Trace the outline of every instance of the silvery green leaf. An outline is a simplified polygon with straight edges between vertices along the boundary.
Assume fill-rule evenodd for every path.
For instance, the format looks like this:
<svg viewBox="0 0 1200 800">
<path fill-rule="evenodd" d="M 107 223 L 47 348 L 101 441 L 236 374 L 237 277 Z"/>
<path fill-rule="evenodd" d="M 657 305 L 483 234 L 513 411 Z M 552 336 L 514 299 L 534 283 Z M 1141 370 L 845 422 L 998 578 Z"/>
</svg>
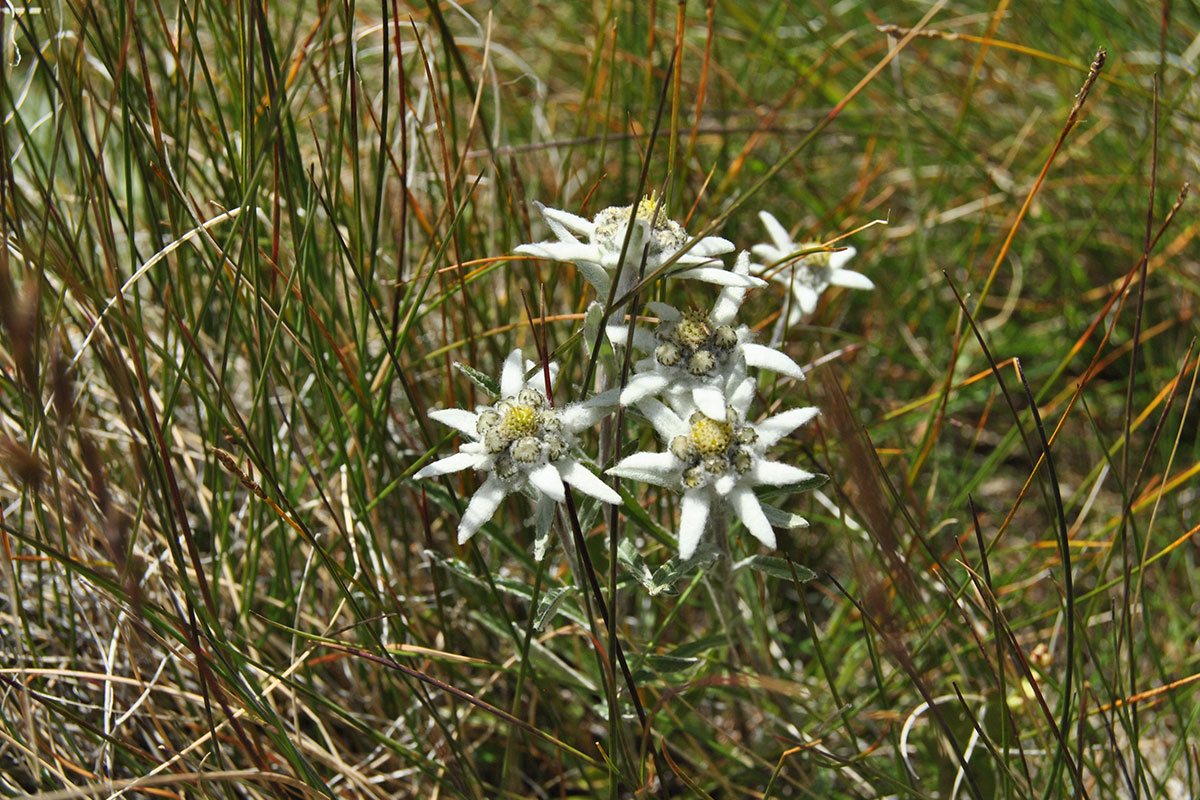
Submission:
<svg viewBox="0 0 1200 800">
<path fill-rule="evenodd" d="M 791 582 L 795 580 L 803 584 L 814 579 L 818 576 L 810 569 L 783 558 L 755 555 L 738 562 L 733 566 L 733 572 L 748 567 L 772 577 Z"/>
<path fill-rule="evenodd" d="M 713 545 L 702 544 L 690 558 L 682 560 L 677 557 L 672 558 L 655 572 L 651 584 L 647 588 L 650 595 L 655 596 L 662 594 L 673 595 L 677 593 L 675 586 L 678 582 L 698 567 L 702 572 L 708 570 L 720 555 Z"/>
<path fill-rule="evenodd" d="M 680 672 L 700 663 L 701 659 L 692 657 L 688 658 L 671 655 L 657 654 L 647 655 L 646 664 L 660 674 L 666 674 Z"/>
<path fill-rule="evenodd" d="M 547 622 L 552 618 L 561 602 L 574 587 L 561 586 L 550 589 L 542 595 L 539 600 L 533 623 L 535 630 L 539 631 L 543 630 Z"/>
<path fill-rule="evenodd" d="M 583 330 L 586 346 L 590 349 L 599 334 L 601 321 L 603 316 L 603 305 L 598 301 L 593 301 L 588 307 L 585 313 Z"/>
<path fill-rule="evenodd" d="M 500 385 L 497 380 L 462 362 L 455 361 L 453 366 L 479 387 L 494 397 L 500 395 Z"/>
<path fill-rule="evenodd" d="M 619 563 L 627 569 L 645 589 L 650 590 L 653 585 L 653 574 L 636 548 L 632 540 L 627 537 L 622 540 L 618 546 L 617 556 Z"/>
<path fill-rule="evenodd" d="M 767 519 L 773 527 L 788 530 L 803 527 L 808 527 L 808 521 L 799 515 L 788 512 L 767 504 L 760 501 L 761 507 Z"/>
<path fill-rule="evenodd" d="M 533 547 L 533 556 L 536 562 L 541 562 L 544 558 L 548 548 L 550 540 L 551 527 L 557 505 L 545 497 L 539 496 L 536 507 L 535 524 L 536 537 Z"/>
</svg>

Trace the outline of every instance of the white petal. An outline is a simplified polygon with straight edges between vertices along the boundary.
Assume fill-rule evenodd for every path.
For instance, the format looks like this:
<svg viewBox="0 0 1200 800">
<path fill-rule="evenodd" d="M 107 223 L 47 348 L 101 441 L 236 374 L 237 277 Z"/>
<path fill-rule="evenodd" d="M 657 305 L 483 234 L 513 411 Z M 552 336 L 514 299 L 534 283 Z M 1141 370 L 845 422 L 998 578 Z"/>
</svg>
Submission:
<svg viewBox="0 0 1200 800">
<path fill-rule="evenodd" d="M 559 242 L 567 243 L 578 242 L 577 237 L 565 226 L 554 218 L 545 215 L 545 206 L 535 201 L 536 206 L 543 212 L 543 217 L 554 235 Z"/>
<path fill-rule="evenodd" d="M 829 267 L 835 271 L 840 269 L 854 257 L 857 251 L 855 247 L 845 247 L 837 251 L 830 253 L 829 262 Z"/>
<path fill-rule="evenodd" d="M 532 375 L 520 388 L 532 388 L 546 396 L 551 396 L 553 388 L 557 385 L 556 381 L 559 371 L 559 366 L 557 362 L 550 362 L 544 371 L 540 362 L 526 360 L 524 364 L 524 374 Z M 549 372 L 549 389 L 547 388 L 546 373 Z"/>
<path fill-rule="evenodd" d="M 795 244 L 786 230 L 771 213 L 764 210 L 759 212 L 759 217 L 772 241 L 775 247 L 786 253 L 794 252 L 796 248 Z"/>
<path fill-rule="evenodd" d="M 432 419 L 469 435 L 473 438 L 478 438 L 477 430 L 478 414 L 462 409 L 449 408 L 436 410 L 429 412 L 428 416 Z"/>
<path fill-rule="evenodd" d="M 748 476 L 751 482 L 758 485 L 784 486 L 797 484 L 815 477 L 812 473 L 794 466 L 780 462 L 757 459 L 753 463 Z"/>
<path fill-rule="evenodd" d="M 710 257 L 726 254 L 735 250 L 735 245 L 730 241 L 718 236 L 708 236 L 701 239 L 689 250 L 687 255 Z"/>
<path fill-rule="evenodd" d="M 781 438 L 812 419 L 819 414 L 819 409 L 815 407 L 803 407 L 790 409 L 773 416 L 754 426 L 759 435 L 758 443 L 766 449 L 778 442 Z"/>
<path fill-rule="evenodd" d="M 720 389 L 711 385 L 704 385 L 693 388 L 692 398 L 698 410 L 711 419 L 721 421 L 725 420 L 726 414 L 726 400 L 724 392 Z"/>
<path fill-rule="evenodd" d="M 505 360 L 502 368 L 500 380 L 500 391 L 502 397 L 512 397 L 519 393 L 524 386 L 524 360 L 520 349 L 514 349 Z"/>
<path fill-rule="evenodd" d="M 485 459 L 477 454 L 459 452 L 426 465 L 412 476 L 418 479 L 438 476 L 476 467 Z"/>
<path fill-rule="evenodd" d="M 507 484 L 493 476 L 487 479 L 480 488 L 476 491 L 462 517 L 458 530 L 458 544 L 463 544 L 473 536 L 482 525 L 490 519 L 508 492 Z"/>
<path fill-rule="evenodd" d="M 842 269 L 834 269 L 830 276 L 830 281 L 831 285 L 857 289 L 871 290 L 875 288 L 875 284 L 866 276 L 854 271 Z"/>
<path fill-rule="evenodd" d="M 776 548 L 776 537 L 772 527 L 766 517 L 756 496 L 747 486 L 741 485 L 734 489 L 728 497 L 728 501 L 743 524 L 750 533 L 763 544 L 769 548 Z"/>
<path fill-rule="evenodd" d="M 565 498 L 565 489 L 559 472 L 555 465 L 549 463 L 545 463 L 530 471 L 527 476 L 531 485 L 556 502 L 562 502 Z"/>
<path fill-rule="evenodd" d="M 787 304 L 787 326 L 791 327 L 799 323 L 805 313 L 802 302 L 795 300 Z M 782 337 L 780 335 L 779 338 L 773 337 L 776 341 L 781 341 Z"/>
<path fill-rule="evenodd" d="M 645 308 L 663 321 L 676 321 L 682 318 L 682 314 L 675 308 L 662 302 L 654 301 L 649 301 L 645 304 Z"/>
<path fill-rule="evenodd" d="M 780 271 L 776 269 L 776 265 L 780 262 L 785 259 L 792 249 L 783 250 L 773 245 L 767 244 L 757 244 L 751 247 L 751 253 L 765 263 L 754 271 L 760 274 L 764 271 L 771 271 L 773 275 L 778 275 Z"/>
<path fill-rule="evenodd" d="M 675 485 L 680 462 L 670 453 L 638 452 L 628 456 L 612 467 L 606 470 L 606 474 L 661 486 Z"/>
<path fill-rule="evenodd" d="M 559 418 L 564 428 L 571 433 L 576 433 L 589 427 L 610 414 L 616 406 L 617 396 L 616 390 L 610 390 L 594 396 L 583 403 L 571 404 L 558 410 Z"/>
<path fill-rule="evenodd" d="M 619 504 L 621 500 L 620 495 L 585 466 L 572 459 L 563 459 L 555 463 L 563 481 L 572 485 L 584 493 L 610 504 Z"/>
<path fill-rule="evenodd" d="M 804 373 L 797 363 L 784 353 L 774 348 L 753 343 L 746 343 L 740 347 L 747 365 L 769 370 L 793 378 L 804 379 Z"/>
<path fill-rule="evenodd" d="M 745 298 L 746 291 L 744 287 L 727 286 L 721 290 L 710 314 L 710 318 L 716 325 L 728 325 L 732 323 Z M 743 251 L 738 258 L 733 271 L 737 275 L 745 277 L 749 275 L 749 254 Z"/>
<path fill-rule="evenodd" d="M 600 254 L 594 246 L 583 244 L 573 241 L 542 242 L 518 245 L 513 252 L 518 254 L 556 261 L 575 262 L 593 261 L 598 260 Z"/>
<path fill-rule="evenodd" d="M 800 311 L 805 315 L 812 314 L 816 307 L 819 297 L 819 293 L 807 286 L 798 283 L 794 283 L 792 288 L 793 294 Z"/>
<path fill-rule="evenodd" d="M 645 352 L 652 351 L 655 346 L 655 339 L 651 331 L 644 327 L 635 327 L 633 333 L 633 345 L 635 349 Z M 606 329 L 606 333 L 609 340 L 614 346 L 624 346 L 628 344 L 629 330 L 628 325 L 609 324 Z"/>
<path fill-rule="evenodd" d="M 683 419 L 663 403 L 653 398 L 648 398 L 638 403 L 638 408 L 655 429 L 661 439 L 668 443 L 675 436 L 686 432 L 687 426 Z"/>
<path fill-rule="evenodd" d="M 606 334 L 610 342 L 615 346 L 625 346 L 628 340 L 629 326 L 622 324 L 611 323 L 606 326 Z"/>
<path fill-rule="evenodd" d="M 620 405 L 625 406 L 639 403 L 663 390 L 669 382 L 666 376 L 657 372 L 644 372 L 633 376 L 627 383 L 620 395 Z"/>
<path fill-rule="evenodd" d="M 712 485 L 713 490 L 721 497 L 726 497 L 734 488 L 738 482 L 738 478 L 733 475 L 727 473 L 718 477 Z"/>
<path fill-rule="evenodd" d="M 535 203 L 548 222 L 553 221 L 578 234 L 589 236 L 594 232 L 594 224 L 585 218 L 565 211 L 544 206 L 540 203 Z"/>
<path fill-rule="evenodd" d="M 728 402 L 740 416 L 744 419 L 747 411 L 754 398 L 758 384 L 754 378 L 746 378 L 738 383 L 729 395 Z"/>
<path fill-rule="evenodd" d="M 720 267 L 695 267 L 674 273 L 672 277 L 693 279 L 725 286 L 739 286 L 747 288 L 760 288 L 767 285 L 766 281 L 750 276 L 739 276 L 727 269 Z"/>
<path fill-rule="evenodd" d="M 679 527 L 679 538 L 680 558 L 686 560 L 693 555 L 704 532 L 709 511 L 709 496 L 707 492 L 702 490 L 691 490 L 684 493 L 681 502 L 681 511 Z"/>
</svg>

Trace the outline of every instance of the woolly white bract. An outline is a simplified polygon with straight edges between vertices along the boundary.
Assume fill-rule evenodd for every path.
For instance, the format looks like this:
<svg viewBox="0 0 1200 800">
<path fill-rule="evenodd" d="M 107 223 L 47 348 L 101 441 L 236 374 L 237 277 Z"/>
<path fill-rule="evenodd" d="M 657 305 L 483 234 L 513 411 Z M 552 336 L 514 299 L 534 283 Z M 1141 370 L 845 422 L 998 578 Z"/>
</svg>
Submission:
<svg viewBox="0 0 1200 800">
<path fill-rule="evenodd" d="M 631 217 L 635 225 L 627 250 L 618 288 L 619 295 L 636 284 L 644 250 L 646 254 L 645 273 L 650 274 L 674 257 L 692 239 L 682 226 L 663 213 L 654 197 L 646 197 L 635 206 L 613 206 L 600 211 L 591 221 L 574 214 L 534 202 L 557 239 L 518 246 L 514 252 L 546 259 L 575 263 L 588 282 L 603 296 L 608 296 L 612 278 L 621 263 L 620 257 Z M 724 238 L 709 236 L 700 239 L 674 262 L 682 269 L 672 275 L 724 285 L 766 285 L 760 280 L 747 275 L 737 276 L 725 269 L 717 257 L 733 251 L 735 246 Z"/>
<path fill-rule="evenodd" d="M 620 503 L 620 496 L 575 457 L 578 450 L 577 434 L 610 413 L 616 397 L 610 392 L 584 402 L 555 409 L 547 399 L 545 376 L 539 371 L 527 382 L 523 376 L 535 363 L 525 362 L 519 348 L 508 355 L 501 372 L 499 400 L 492 406 L 481 406 L 474 412 L 461 409 L 446 409 L 430 412 L 430 417 L 463 433 L 472 440 L 461 445 L 457 453 L 427 465 L 415 474 L 415 478 L 427 478 L 472 468 L 487 475 L 463 514 L 456 534 L 460 545 L 470 539 L 493 514 L 509 493 L 529 488 L 535 492 L 540 503 L 565 500 L 564 482 L 608 504 Z"/>
<path fill-rule="evenodd" d="M 794 259 L 797 252 L 822 246 L 818 243 L 796 243 L 773 215 L 766 211 L 760 211 L 759 216 L 772 240 L 770 244 L 759 244 L 752 247 L 753 254 L 767 262 L 757 270 L 760 275 L 768 275 L 770 279 L 789 286 L 794 297 L 787 319 L 787 326 L 795 325 L 803 317 L 813 312 L 822 293 L 831 286 L 861 289 L 874 289 L 874 283 L 861 273 L 843 268 L 857 252 L 853 246 L 834 252 L 816 252 Z"/>
<path fill-rule="evenodd" d="M 726 503 L 753 536 L 770 549 L 777 545 L 774 530 L 752 488 L 759 485 L 782 486 L 800 484 L 816 477 L 812 472 L 766 458 L 766 451 L 782 438 L 820 413 L 816 407 L 790 409 L 758 423 L 749 423 L 745 417 L 755 393 L 755 381 L 747 377 L 731 393 L 722 419 L 715 419 L 697 408 L 681 414 L 651 397 L 638 404 L 668 449 L 661 452 L 638 452 L 627 457 L 608 470 L 608 474 L 683 491 L 678 537 L 681 558 L 686 560 L 694 554 L 703 533 L 713 503 Z"/>
<path fill-rule="evenodd" d="M 737 325 L 736 318 L 747 291 L 743 286 L 728 286 L 721 290 L 710 312 L 693 309 L 682 311 L 662 303 L 650 302 L 646 307 L 661 319 L 654 332 L 635 330 L 633 345 L 652 356 L 635 363 L 635 372 L 620 395 L 621 405 L 636 404 L 651 396 L 663 394 L 674 407 L 692 405 L 710 418 L 725 420 L 726 394 L 745 379 L 747 366 L 766 369 L 797 379 L 804 379 L 803 371 L 791 358 L 777 349 L 752 342 L 750 329 L 745 325 Z M 628 343 L 628 328 L 614 325 L 608 328 L 609 339 L 616 344 Z M 740 276 L 749 275 L 749 254 L 742 251 L 731 273 Z"/>
</svg>

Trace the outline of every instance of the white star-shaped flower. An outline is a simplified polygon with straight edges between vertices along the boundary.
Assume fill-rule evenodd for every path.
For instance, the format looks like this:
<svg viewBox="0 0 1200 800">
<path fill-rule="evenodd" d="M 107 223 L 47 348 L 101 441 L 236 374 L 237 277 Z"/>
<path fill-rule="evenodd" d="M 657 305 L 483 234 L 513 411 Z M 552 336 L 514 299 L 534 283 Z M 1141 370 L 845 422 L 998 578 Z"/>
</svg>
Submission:
<svg viewBox="0 0 1200 800">
<path fill-rule="evenodd" d="M 557 239 L 518 246 L 514 252 L 541 258 L 575 263 L 601 296 L 608 296 L 612 277 L 617 269 L 629 222 L 633 217 L 636 227 L 628 247 L 618 287 L 619 296 L 637 283 L 643 250 L 649 245 L 644 273 L 651 274 L 669 260 L 691 240 L 685 229 L 662 212 L 652 195 L 640 201 L 635 209 L 631 206 L 614 206 L 602 210 L 590 221 L 574 214 L 534 202 Z M 734 275 L 725 268 L 717 257 L 733 251 L 735 246 L 724 238 L 709 236 L 701 239 L 675 262 L 681 269 L 672 275 L 724 285 L 756 286 L 766 284 L 758 278 Z"/>
<path fill-rule="evenodd" d="M 728 286 L 722 289 L 709 313 L 694 308 L 683 311 L 661 303 L 649 302 L 646 307 L 661 319 L 654 332 L 635 329 L 633 345 L 652 355 L 635 363 L 635 374 L 630 378 L 620 396 L 621 405 L 638 404 L 646 398 L 664 393 L 673 406 L 691 405 L 713 419 L 724 420 L 727 391 L 739 385 L 745 377 L 747 366 L 766 369 L 797 379 L 805 378 L 802 369 L 789 357 L 777 349 L 752 342 L 752 333 L 747 325 L 736 326 L 736 317 L 746 293 L 746 287 Z M 628 342 L 628 327 L 613 325 L 608 328 L 609 339 L 617 345 Z M 749 275 L 749 254 L 742 251 L 732 272 L 736 275 Z"/>
<path fill-rule="evenodd" d="M 724 419 L 719 421 L 698 410 L 683 416 L 653 398 L 639 405 L 667 447 L 665 452 L 640 452 L 630 455 L 608 470 L 610 474 L 683 491 L 679 529 L 680 557 L 685 560 L 695 554 L 713 503 L 727 503 L 752 535 L 770 549 L 776 546 L 775 532 L 752 488 L 759 485 L 782 486 L 798 484 L 816 477 L 812 472 L 766 458 L 766 451 L 785 436 L 820 413 L 816 407 L 794 408 L 755 424 L 745 421 L 745 414 L 755 393 L 755 380 L 747 378 L 732 392 Z"/>
<path fill-rule="evenodd" d="M 565 498 L 565 483 L 610 505 L 620 502 L 620 496 L 576 458 L 577 434 L 610 413 L 617 397 L 610 391 L 583 402 L 555 409 L 546 399 L 544 375 L 539 371 L 527 382 L 524 373 L 535 366 L 533 362 L 525 362 L 519 349 L 512 351 L 503 364 L 500 380 L 500 397 L 494 405 L 478 407 L 474 412 L 462 409 L 446 409 L 431 411 L 428 416 L 465 434 L 471 441 L 462 444 L 457 453 L 427 465 L 415 474 L 416 478 L 428 478 L 472 468 L 488 475 L 464 511 L 458 530 L 458 543 L 465 544 L 490 517 L 509 493 L 530 487 L 535 490 L 540 504 L 562 502 Z"/>
<path fill-rule="evenodd" d="M 758 271 L 760 275 L 768 275 L 771 279 L 789 286 L 794 296 L 787 322 L 788 327 L 795 324 L 804 316 L 813 312 L 822 293 L 831 286 L 861 289 L 874 289 L 874 283 L 861 273 L 842 268 L 856 254 L 856 248 L 849 247 L 833 252 L 822 251 L 795 258 L 796 253 L 823 246 L 819 243 L 796 243 L 773 215 L 766 211 L 760 211 L 759 216 L 772 240 L 770 244 L 760 244 L 752 247 L 753 254 L 766 262 Z"/>
</svg>

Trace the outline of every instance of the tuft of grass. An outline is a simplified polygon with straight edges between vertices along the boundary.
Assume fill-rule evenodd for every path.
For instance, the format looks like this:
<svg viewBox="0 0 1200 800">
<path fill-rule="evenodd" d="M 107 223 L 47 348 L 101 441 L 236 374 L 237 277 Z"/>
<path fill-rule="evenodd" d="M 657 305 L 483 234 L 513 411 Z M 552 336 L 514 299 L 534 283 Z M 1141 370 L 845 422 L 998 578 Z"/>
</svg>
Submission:
<svg viewBox="0 0 1200 800">
<path fill-rule="evenodd" d="M 1097 0 L 1071 5 L 888 2 L 441 4 L 178 3 L 48 4 L 0 9 L 0 785 L 5 796 L 400 797 L 1191 797 L 1200 792 L 1197 727 L 1196 333 L 1198 224 L 1186 188 L 1200 162 L 1195 5 Z M 833 291 L 784 344 L 814 379 L 763 383 L 758 412 L 800 402 L 822 406 L 824 416 L 780 445 L 783 459 L 832 477 L 822 492 L 769 498 L 810 519 L 769 554 L 734 526 L 729 558 L 652 596 L 634 577 L 673 556 L 674 499 L 628 484 L 616 516 L 581 502 L 575 511 L 585 574 L 559 550 L 535 563 L 530 505 L 514 496 L 465 548 L 453 536 L 475 477 L 414 482 L 416 469 L 454 446 L 426 412 L 488 399 L 454 363 L 494 374 L 511 348 L 544 349 L 572 376 L 596 366 L 580 330 L 592 292 L 573 267 L 512 256 L 515 245 L 545 238 L 531 201 L 590 215 L 655 189 L 690 232 L 714 231 L 745 248 L 764 238 L 755 211 L 767 208 L 807 242 L 847 233 L 876 292 Z M 788 295 L 777 283 L 747 300 L 748 319 L 768 338 Z M 709 288 L 652 285 L 641 296 L 710 303 Z M 649 444 L 626 423 L 610 452 Z M 593 389 L 563 384 L 563 402 Z"/>
</svg>

